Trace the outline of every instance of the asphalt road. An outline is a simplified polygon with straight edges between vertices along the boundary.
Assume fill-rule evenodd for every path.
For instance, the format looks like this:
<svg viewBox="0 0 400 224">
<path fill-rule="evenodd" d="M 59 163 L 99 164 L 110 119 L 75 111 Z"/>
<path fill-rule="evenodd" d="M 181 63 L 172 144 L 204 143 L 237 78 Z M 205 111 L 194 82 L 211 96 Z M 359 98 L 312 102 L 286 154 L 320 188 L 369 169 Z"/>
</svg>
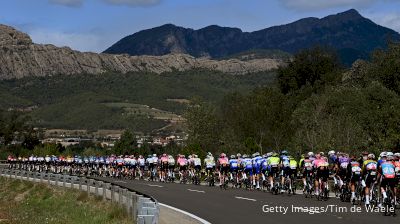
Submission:
<svg viewBox="0 0 400 224">
<path fill-rule="evenodd" d="M 318 201 L 314 198 L 306 198 L 302 195 L 298 195 L 290 196 L 285 194 L 281 195 L 275 195 L 258 191 L 250 191 L 239 189 L 234 189 L 222 190 L 217 187 L 199 186 L 184 184 L 164 183 L 133 180 L 117 180 L 110 178 L 97 178 L 116 183 L 122 186 L 136 190 L 152 196 L 160 202 L 183 210 L 189 212 L 214 224 L 225 223 L 244 223 L 248 222 L 261 223 L 304 223 L 311 224 L 316 223 L 320 224 L 341 223 L 364 224 L 384 222 L 382 223 L 400 223 L 400 215 L 396 217 L 386 216 L 379 212 L 366 212 L 364 207 L 358 206 L 352 209 L 350 203 L 345 203 L 335 198 L 331 198 L 327 201 Z M 314 207 L 324 207 L 328 212 L 319 211 L 313 214 L 309 209 L 315 209 Z M 301 209 L 296 209 L 292 206 L 301 207 Z M 398 215 L 400 211 L 397 210 Z"/>
</svg>

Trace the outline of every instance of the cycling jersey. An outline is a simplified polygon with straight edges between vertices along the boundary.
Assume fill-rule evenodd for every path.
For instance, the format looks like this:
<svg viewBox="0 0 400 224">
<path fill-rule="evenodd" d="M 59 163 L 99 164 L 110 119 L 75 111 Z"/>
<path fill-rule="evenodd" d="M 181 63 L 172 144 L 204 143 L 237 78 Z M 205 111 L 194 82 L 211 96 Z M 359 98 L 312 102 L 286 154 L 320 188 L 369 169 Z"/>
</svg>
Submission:
<svg viewBox="0 0 400 224">
<path fill-rule="evenodd" d="M 297 161 L 293 159 L 291 159 L 289 163 L 290 169 L 297 169 Z"/>
<path fill-rule="evenodd" d="M 195 167 L 200 166 L 201 166 L 201 159 L 199 158 L 193 158 L 193 163 Z"/>
<path fill-rule="evenodd" d="M 363 162 L 363 166 L 362 169 L 364 174 L 368 174 L 367 173 L 370 175 L 376 175 L 377 167 L 377 162 L 373 160 L 366 160 Z"/>
<path fill-rule="evenodd" d="M 215 167 L 215 161 L 213 157 L 206 157 L 204 161 L 206 168 L 210 169 Z"/>
<path fill-rule="evenodd" d="M 268 162 L 269 167 L 278 167 L 278 166 L 280 162 L 280 158 L 278 157 L 269 157 Z"/>
<path fill-rule="evenodd" d="M 390 179 L 395 178 L 395 167 L 393 163 L 386 161 L 381 164 L 381 173 L 385 178 Z"/>
<path fill-rule="evenodd" d="M 145 159 L 143 158 L 139 158 L 138 160 L 139 166 L 145 166 Z"/>
</svg>

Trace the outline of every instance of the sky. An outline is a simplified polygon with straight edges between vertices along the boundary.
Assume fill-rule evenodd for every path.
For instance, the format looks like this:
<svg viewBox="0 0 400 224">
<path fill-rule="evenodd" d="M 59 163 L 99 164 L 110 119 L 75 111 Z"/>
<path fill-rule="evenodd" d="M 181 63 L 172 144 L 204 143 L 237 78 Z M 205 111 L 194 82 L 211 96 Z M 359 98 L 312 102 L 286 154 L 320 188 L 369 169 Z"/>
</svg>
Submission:
<svg viewBox="0 0 400 224">
<path fill-rule="evenodd" d="M 305 17 L 323 17 L 353 8 L 357 10 L 364 16 L 379 24 L 400 32 L 400 0 L 0 0 L 0 24 L 9 25 L 29 34 L 35 43 L 52 44 L 59 46 L 68 46 L 76 50 L 84 51 L 101 52 L 123 37 L 139 31 L 169 23 L 189 28 L 198 29 L 210 25 L 216 25 L 240 28 L 244 31 L 250 32 L 276 25 L 286 24 Z"/>
</svg>

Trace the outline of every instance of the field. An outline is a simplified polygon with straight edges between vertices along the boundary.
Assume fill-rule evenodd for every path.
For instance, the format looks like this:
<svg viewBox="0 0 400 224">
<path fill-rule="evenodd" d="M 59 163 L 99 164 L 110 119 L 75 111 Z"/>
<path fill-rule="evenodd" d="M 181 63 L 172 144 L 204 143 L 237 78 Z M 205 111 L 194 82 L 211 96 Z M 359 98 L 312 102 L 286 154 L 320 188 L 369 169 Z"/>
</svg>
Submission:
<svg viewBox="0 0 400 224">
<path fill-rule="evenodd" d="M 89 223 L 123 223 L 133 223 L 126 214 L 125 210 L 114 204 L 108 203 L 104 203 L 100 197 L 90 196 L 85 192 L 80 192 L 76 190 L 57 188 L 46 185 L 0 177 L 0 223 L 17 224 L 68 223 L 80 223 L 84 224 Z"/>
</svg>

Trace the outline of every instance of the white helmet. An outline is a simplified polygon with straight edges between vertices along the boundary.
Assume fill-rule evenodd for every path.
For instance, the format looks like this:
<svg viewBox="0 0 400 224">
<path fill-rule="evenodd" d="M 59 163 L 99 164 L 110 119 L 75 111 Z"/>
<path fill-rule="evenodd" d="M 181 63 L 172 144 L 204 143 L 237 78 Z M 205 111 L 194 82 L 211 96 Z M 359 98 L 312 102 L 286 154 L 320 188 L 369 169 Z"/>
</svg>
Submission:
<svg viewBox="0 0 400 224">
<path fill-rule="evenodd" d="M 395 153 L 394 156 L 400 158 L 400 153 Z"/>
<path fill-rule="evenodd" d="M 380 157 L 386 157 L 387 156 L 387 152 L 381 152 L 380 155 Z"/>
<path fill-rule="evenodd" d="M 311 157 L 315 156 L 314 155 L 314 153 L 312 152 L 308 152 L 308 156 Z"/>
<path fill-rule="evenodd" d="M 393 155 L 393 153 L 391 152 L 387 152 L 386 156 L 388 157 L 392 157 Z"/>
<path fill-rule="evenodd" d="M 328 152 L 328 155 L 334 155 L 336 153 L 334 152 L 336 151 L 332 150 Z"/>
<path fill-rule="evenodd" d="M 368 159 L 375 159 L 375 155 L 371 153 L 371 154 L 368 155 Z"/>
</svg>

